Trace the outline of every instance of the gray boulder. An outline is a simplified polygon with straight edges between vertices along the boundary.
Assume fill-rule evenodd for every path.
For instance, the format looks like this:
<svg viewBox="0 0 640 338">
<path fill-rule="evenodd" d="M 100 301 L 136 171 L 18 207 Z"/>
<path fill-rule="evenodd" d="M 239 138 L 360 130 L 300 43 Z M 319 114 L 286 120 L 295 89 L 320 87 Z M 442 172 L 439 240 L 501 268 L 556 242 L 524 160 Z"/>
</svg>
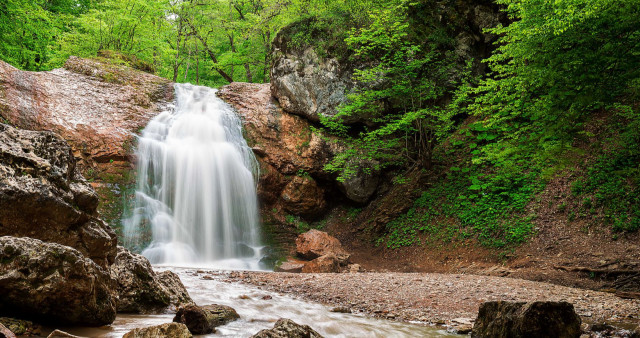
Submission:
<svg viewBox="0 0 640 338">
<path fill-rule="evenodd" d="M 60 324 L 98 326 L 110 324 L 114 321 L 116 314 L 116 296 L 113 292 L 115 286 L 108 272 L 73 248 L 53 243 L 47 243 L 31 238 L 18 238 L 5 236 L 0 238 L 0 314 L 29 318 L 39 322 L 49 322 Z"/>
<path fill-rule="evenodd" d="M 350 175 L 349 175 L 342 181 L 337 182 L 339 189 L 344 193 L 346 197 L 355 202 L 362 204 L 367 202 L 375 192 L 377 190 L 380 180 L 380 172 L 377 167 L 378 163 L 374 161 L 364 160 L 357 162 L 351 162 L 346 165 L 357 169 Z"/>
<path fill-rule="evenodd" d="M 471 337 L 488 337 L 503 338 L 514 337 L 543 338 L 549 337 L 566 338 L 581 337 L 581 319 L 576 313 L 572 304 L 565 302 L 546 302 L 542 301 L 532 302 L 516 302 L 492 301 L 483 303 L 480 307 L 478 316 L 474 324 Z"/>
<path fill-rule="evenodd" d="M 97 217 L 98 196 L 76 169 L 76 163 L 69 146 L 62 138 L 50 132 L 36 132 L 17 129 L 0 123 L 0 206 L 0 236 L 31 237 L 72 247 L 105 268 L 115 260 L 117 238 L 115 233 L 107 224 Z"/>
<path fill-rule="evenodd" d="M 300 325 L 289 319 L 280 319 L 275 323 L 274 328 L 270 329 L 265 329 L 252 336 L 252 338 L 321 338 L 322 336 L 314 330 L 308 325 Z"/>
<path fill-rule="evenodd" d="M 119 313 L 160 313 L 172 306 L 176 308 L 181 305 L 193 303 L 181 281 L 175 274 L 169 271 L 156 274 L 153 270 L 148 260 L 143 256 L 133 253 L 118 245 L 118 253 L 114 263 L 110 268 L 111 277 L 117 282 L 117 290 L 119 297 L 117 308 Z"/>
</svg>

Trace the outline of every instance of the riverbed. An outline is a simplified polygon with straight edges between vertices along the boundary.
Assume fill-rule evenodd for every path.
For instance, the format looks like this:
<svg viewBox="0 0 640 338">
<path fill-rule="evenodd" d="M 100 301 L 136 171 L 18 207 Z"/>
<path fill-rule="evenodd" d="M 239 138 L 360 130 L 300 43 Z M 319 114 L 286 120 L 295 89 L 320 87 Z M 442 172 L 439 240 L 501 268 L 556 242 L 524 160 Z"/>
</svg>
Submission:
<svg viewBox="0 0 640 338">
<path fill-rule="evenodd" d="M 240 314 L 240 319 L 218 328 L 217 332 L 203 337 L 249 337 L 261 330 L 273 327 L 276 320 L 280 318 L 288 318 L 300 324 L 307 324 L 325 337 L 450 337 L 457 336 L 442 329 L 438 329 L 418 323 L 409 323 L 390 320 L 373 318 L 359 314 L 339 313 L 331 311 L 332 307 L 309 301 L 290 295 L 285 295 L 272 291 L 262 290 L 255 286 L 242 283 L 228 281 L 229 272 L 207 271 L 191 268 L 178 268 L 156 267 L 157 272 L 168 269 L 178 274 L 193 299 L 198 305 L 219 304 L 231 306 Z M 127 332 L 135 328 L 155 325 L 171 322 L 174 314 L 150 315 L 133 315 L 119 314 L 112 325 L 98 328 L 82 328 L 74 327 L 61 329 L 73 334 L 90 337 L 121 337 Z"/>
</svg>

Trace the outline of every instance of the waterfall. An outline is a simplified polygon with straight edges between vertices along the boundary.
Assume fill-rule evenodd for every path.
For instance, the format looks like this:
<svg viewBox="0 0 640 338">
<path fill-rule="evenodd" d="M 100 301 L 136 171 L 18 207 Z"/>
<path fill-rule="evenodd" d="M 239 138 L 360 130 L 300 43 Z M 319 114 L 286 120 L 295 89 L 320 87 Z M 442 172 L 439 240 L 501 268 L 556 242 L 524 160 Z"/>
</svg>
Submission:
<svg viewBox="0 0 640 338">
<path fill-rule="evenodd" d="M 260 255 L 259 223 L 255 180 L 258 168 L 256 159 L 242 136 L 241 121 L 229 105 L 216 96 L 216 90 L 206 87 L 175 83 L 176 102 L 173 108 L 154 117 L 142 132 L 137 149 L 137 190 L 131 216 L 124 221 L 125 246 L 134 247 L 148 243 L 150 234 L 150 243 L 142 252 L 153 264 L 202 265 L 252 269 L 257 268 Z"/>
</svg>

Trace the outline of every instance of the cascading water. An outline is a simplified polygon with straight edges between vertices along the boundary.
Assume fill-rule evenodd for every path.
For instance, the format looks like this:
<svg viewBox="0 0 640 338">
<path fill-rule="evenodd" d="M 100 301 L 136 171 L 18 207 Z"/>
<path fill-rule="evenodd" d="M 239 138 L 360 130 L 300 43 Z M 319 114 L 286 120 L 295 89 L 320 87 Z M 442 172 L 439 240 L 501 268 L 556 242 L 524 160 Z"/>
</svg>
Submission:
<svg viewBox="0 0 640 338">
<path fill-rule="evenodd" d="M 125 240 L 129 247 L 139 246 L 144 242 L 145 234 L 151 234 L 151 243 L 141 252 L 154 264 L 195 265 L 205 264 L 230 268 L 255 269 L 259 267 L 260 249 L 256 189 L 257 163 L 253 153 L 242 136 L 241 121 L 229 106 L 215 95 L 215 89 L 187 84 L 175 84 L 176 102 L 174 108 L 160 114 L 150 121 L 140 137 L 137 151 L 138 183 L 132 216 L 124 220 Z"/>
</svg>

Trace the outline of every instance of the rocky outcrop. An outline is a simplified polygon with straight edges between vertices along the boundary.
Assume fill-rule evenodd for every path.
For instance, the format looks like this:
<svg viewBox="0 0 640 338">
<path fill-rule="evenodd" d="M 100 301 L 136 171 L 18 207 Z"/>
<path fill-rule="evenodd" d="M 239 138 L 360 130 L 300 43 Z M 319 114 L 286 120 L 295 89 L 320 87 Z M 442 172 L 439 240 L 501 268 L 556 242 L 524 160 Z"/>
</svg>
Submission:
<svg viewBox="0 0 640 338">
<path fill-rule="evenodd" d="M 479 312 L 472 331 L 471 337 L 522 337 L 541 338 L 545 337 L 574 338 L 580 337 L 581 331 L 581 319 L 576 313 L 572 304 L 565 302 L 515 302 L 494 301 L 483 303 L 480 307 Z"/>
<path fill-rule="evenodd" d="M 165 324 L 143 328 L 137 328 L 126 333 L 122 338 L 191 338 L 192 336 L 188 329 L 184 324 L 178 323 L 169 323 Z"/>
<path fill-rule="evenodd" d="M 357 168 L 355 172 L 348 175 L 342 180 L 337 182 L 339 189 L 352 201 L 362 204 L 367 202 L 378 188 L 380 177 L 379 163 L 371 160 L 363 160 L 353 166 Z"/>
<path fill-rule="evenodd" d="M 184 324 L 188 327 L 189 331 L 194 334 L 207 334 L 215 332 L 217 327 L 240 318 L 240 317 L 234 309 L 228 306 L 213 304 L 204 306 L 189 305 L 178 309 L 173 321 Z"/>
<path fill-rule="evenodd" d="M 274 328 L 270 329 L 265 329 L 252 336 L 252 338 L 321 338 L 322 336 L 314 330 L 308 325 L 300 325 L 289 319 L 280 319 L 275 323 Z"/>
<path fill-rule="evenodd" d="M 346 263 L 351 255 L 343 249 L 341 243 L 335 238 L 324 232 L 313 229 L 298 236 L 296 240 L 296 251 L 298 256 L 311 260 L 327 255 L 333 255 L 341 263 Z"/>
<path fill-rule="evenodd" d="M 218 95 L 234 107 L 242 119 L 246 139 L 256 155 L 260 164 L 260 175 L 258 187 L 258 194 L 262 202 L 268 205 L 280 205 L 290 212 L 308 215 L 320 211 L 326 205 L 325 192 L 316 181 L 320 179 L 327 181 L 332 180 L 323 169 L 335 150 L 332 144 L 324 140 L 322 136 L 312 129 L 308 120 L 283 112 L 271 95 L 270 84 L 232 83 L 219 90 Z"/>
<path fill-rule="evenodd" d="M 53 322 L 57 324 L 68 324 L 98 326 L 112 323 L 116 315 L 116 296 L 113 292 L 114 284 L 108 272 L 73 248 L 53 243 L 45 243 L 35 238 L 0 237 L 0 295 L 0 314 L 29 318 L 41 322 Z"/>
<path fill-rule="evenodd" d="M 291 30 L 296 28 L 289 26 L 280 31 L 274 40 L 272 57 L 273 61 L 270 72 L 271 76 L 271 92 L 286 112 L 302 116 L 317 123 L 321 116 L 333 116 L 338 112 L 336 108 L 347 100 L 346 94 L 354 85 L 352 78 L 352 69 L 348 66 L 341 64 L 336 57 L 319 57 L 313 46 L 305 46 L 291 49 Z M 308 24 L 305 22 L 293 24 L 296 26 Z"/>
<path fill-rule="evenodd" d="M 326 254 L 310 261 L 306 263 L 302 269 L 302 273 L 334 273 L 340 271 L 340 262 L 338 258 L 333 254 Z"/>
<path fill-rule="evenodd" d="M 113 230 L 97 216 L 98 197 L 92 188 L 79 173 L 76 167 L 76 162 L 67 143 L 54 133 L 20 130 L 0 123 L 0 206 L 0 236 L 8 235 L 19 237 L 25 236 L 72 247 L 104 267 L 113 262 L 116 254 L 116 236 Z"/>
<path fill-rule="evenodd" d="M 182 305 L 193 303 L 186 290 L 176 275 L 169 271 L 156 274 L 147 259 L 141 255 L 135 254 L 122 247 L 118 246 L 118 253 L 114 263 L 110 268 L 111 277 L 117 282 L 117 290 L 119 297 L 117 307 L 119 313 L 155 313 L 162 312 L 171 306 L 177 308 Z"/>
<path fill-rule="evenodd" d="M 111 63 L 106 59 L 85 59 L 70 57 L 63 68 L 45 72 L 33 72 L 21 71 L 0 60 L 0 116 L 13 125 L 24 129 L 53 131 L 60 135 L 72 145 L 75 156 L 90 164 L 127 160 L 135 133 L 146 125 L 148 121 L 160 111 L 164 110 L 173 93 L 172 86 L 168 80 L 124 66 Z"/>
</svg>

